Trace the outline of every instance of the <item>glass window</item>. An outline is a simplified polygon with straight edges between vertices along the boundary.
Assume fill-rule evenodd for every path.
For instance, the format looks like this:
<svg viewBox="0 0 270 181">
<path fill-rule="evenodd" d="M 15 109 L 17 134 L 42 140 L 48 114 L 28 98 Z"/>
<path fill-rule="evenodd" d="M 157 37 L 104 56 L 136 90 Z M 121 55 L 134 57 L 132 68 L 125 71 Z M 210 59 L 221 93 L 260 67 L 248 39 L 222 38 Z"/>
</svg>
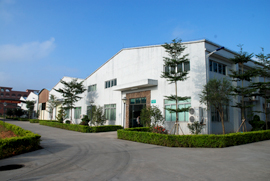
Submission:
<svg viewBox="0 0 270 181">
<path fill-rule="evenodd" d="M 6 97 L 9 97 L 10 96 L 8 92 L 6 95 Z"/>
<path fill-rule="evenodd" d="M 74 119 L 80 119 L 81 111 L 81 107 L 75 107 L 74 110 Z"/>
<path fill-rule="evenodd" d="M 215 62 L 213 62 L 213 71 L 216 72 L 217 72 L 217 63 Z"/>
<path fill-rule="evenodd" d="M 13 94 L 12 93 L 12 97 L 15 97 L 17 95 Z"/>
<path fill-rule="evenodd" d="M 107 120 L 116 120 L 116 104 L 108 104 L 110 105 L 106 105 L 104 106 L 105 110 L 105 116 Z"/>
<path fill-rule="evenodd" d="M 5 96 L 3 95 L 5 94 L 1 93 L 1 97 Z"/>
<path fill-rule="evenodd" d="M 226 66 L 224 64 L 223 67 L 222 74 L 225 75 L 226 75 Z"/>
<path fill-rule="evenodd" d="M 141 98 L 136 98 L 136 104 L 140 104 L 141 102 Z"/>
<path fill-rule="evenodd" d="M 218 112 L 213 105 L 212 107 L 211 105 L 211 118 L 212 122 L 221 122 L 221 119 Z M 228 106 L 223 106 L 224 114 L 224 122 L 228 122 L 228 113 L 229 111 Z"/>
<path fill-rule="evenodd" d="M 184 62 L 184 71 L 190 71 L 190 62 L 186 62 L 185 64 Z"/>
<path fill-rule="evenodd" d="M 145 104 L 146 102 L 146 98 L 144 97 L 145 98 L 141 98 L 141 103 Z"/>
<path fill-rule="evenodd" d="M 96 91 L 96 84 L 88 86 L 88 92 Z M 106 85 L 105 86 L 106 88 Z"/>
<path fill-rule="evenodd" d="M 130 104 L 135 104 L 135 99 L 130 99 Z"/>
<path fill-rule="evenodd" d="M 176 104 L 174 103 L 177 101 L 171 100 L 165 100 L 164 103 L 165 101 L 165 120 L 168 121 L 176 121 L 176 113 L 172 112 L 172 113 L 166 109 L 166 108 L 170 108 L 174 109 L 176 108 Z M 188 111 L 186 112 L 182 112 L 178 113 L 178 117 L 179 121 L 183 121 L 188 122 L 189 120 L 189 115 Z M 191 99 L 190 98 L 184 101 L 179 101 L 178 104 L 178 108 L 187 108 L 191 106 L 190 101 L 191 103 Z"/>
<path fill-rule="evenodd" d="M 65 119 L 68 119 L 70 114 L 70 109 L 64 109 L 65 115 Z"/>
<path fill-rule="evenodd" d="M 169 73 L 169 67 L 167 65 L 165 68 L 165 74 L 168 75 Z"/>
<path fill-rule="evenodd" d="M 171 67 L 171 71 L 170 72 L 171 74 L 175 74 L 175 67 Z"/>
<path fill-rule="evenodd" d="M 4 90 L 5 89 L 1 88 L 1 92 L 4 92 Z"/>
<path fill-rule="evenodd" d="M 10 92 L 10 90 L 8 89 L 6 89 L 6 92 Z"/>
<path fill-rule="evenodd" d="M 210 71 L 214 71 L 212 69 L 212 65 L 213 63 L 210 59 L 209 63 L 209 67 Z"/>
<path fill-rule="evenodd" d="M 182 64 L 178 64 L 177 67 L 177 72 L 182 72 L 183 71 L 182 68 Z"/>
<path fill-rule="evenodd" d="M 222 73 L 222 69 L 223 65 L 219 64 L 218 65 L 218 73 L 222 74 L 220 73 Z"/>
</svg>

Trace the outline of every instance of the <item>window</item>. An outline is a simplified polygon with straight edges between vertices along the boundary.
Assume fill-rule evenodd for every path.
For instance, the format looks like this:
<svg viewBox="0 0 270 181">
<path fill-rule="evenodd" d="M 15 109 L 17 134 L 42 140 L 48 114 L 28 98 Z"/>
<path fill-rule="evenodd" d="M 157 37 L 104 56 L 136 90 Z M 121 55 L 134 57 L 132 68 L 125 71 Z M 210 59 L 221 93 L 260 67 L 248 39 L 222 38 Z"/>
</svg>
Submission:
<svg viewBox="0 0 270 181">
<path fill-rule="evenodd" d="M 65 117 L 65 119 L 68 119 L 70 114 L 70 109 L 64 109 Z"/>
<path fill-rule="evenodd" d="M 6 92 L 10 92 L 10 90 L 8 89 L 6 89 Z"/>
<path fill-rule="evenodd" d="M 16 95 L 20 98 L 21 96 L 21 94 Z"/>
<path fill-rule="evenodd" d="M 146 104 L 146 97 L 142 97 L 144 98 L 136 98 L 130 99 L 130 104 Z"/>
<path fill-rule="evenodd" d="M 4 92 L 4 90 L 5 89 L 1 88 L 1 92 Z"/>
<path fill-rule="evenodd" d="M 107 120 L 116 120 L 116 104 L 110 104 L 108 105 L 104 105 L 105 111 L 105 116 Z"/>
<path fill-rule="evenodd" d="M 15 97 L 17 95 L 13 94 L 12 93 L 12 97 Z"/>
<path fill-rule="evenodd" d="M 9 97 L 10 96 L 8 92 L 6 95 L 6 97 Z"/>
<path fill-rule="evenodd" d="M 74 110 L 74 119 L 80 119 L 81 111 L 81 107 L 75 107 Z"/>
<path fill-rule="evenodd" d="M 93 105 L 89 106 L 87 106 L 87 113 L 86 113 L 89 119 L 91 120 L 93 115 L 93 111 L 95 106 Z"/>
<path fill-rule="evenodd" d="M 41 110 L 46 110 L 46 103 L 42 103 L 42 106 Z"/>
<path fill-rule="evenodd" d="M 226 65 L 221 64 L 213 61 L 211 60 L 209 60 L 209 69 L 210 71 L 225 75 L 226 75 Z"/>
<path fill-rule="evenodd" d="M 96 84 L 88 86 L 88 92 L 96 91 Z"/>
<path fill-rule="evenodd" d="M 111 79 L 113 80 L 106 81 L 105 84 L 105 88 L 109 88 L 117 85 L 117 79 Z"/>
<path fill-rule="evenodd" d="M 176 113 L 169 113 L 171 112 L 165 109 L 165 121 L 176 121 Z M 188 122 L 189 120 L 189 115 L 188 110 L 187 112 L 184 112 L 178 113 L 179 122 L 180 121 Z M 187 108 L 191 106 L 191 100 L 190 98 L 184 101 L 179 101 L 178 104 L 178 108 Z M 170 100 L 165 100 L 165 108 L 177 109 L 176 108 L 176 101 Z"/>
<path fill-rule="evenodd" d="M 221 119 L 218 112 L 213 105 L 212 107 L 211 105 L 211 118 L 212 122 L 221 122 Z M 227 106 L 223 106 L 224 112 L 224 122 L 228 122 L 228 111 L 229 107 Z"/>
<path fill-rule="evenodd" d="M 171 73 L 169 74 L 175 74 L 177 71 L 177 73 L 185 71 L 186 73 L 186 71 L 190 71 L 190 62 L 186 62 L 186 63 L 177 64 L 176 68 L 175 66 L 170 67 L 166 66 L 164 68 L 165 74 L 169 75 L 167 74 Z"/>
<path fill-rule="evenodd" d="M 5 94 L 1 93 L 1 97 L 4 97 L 4 95 Z"/>
</svg>

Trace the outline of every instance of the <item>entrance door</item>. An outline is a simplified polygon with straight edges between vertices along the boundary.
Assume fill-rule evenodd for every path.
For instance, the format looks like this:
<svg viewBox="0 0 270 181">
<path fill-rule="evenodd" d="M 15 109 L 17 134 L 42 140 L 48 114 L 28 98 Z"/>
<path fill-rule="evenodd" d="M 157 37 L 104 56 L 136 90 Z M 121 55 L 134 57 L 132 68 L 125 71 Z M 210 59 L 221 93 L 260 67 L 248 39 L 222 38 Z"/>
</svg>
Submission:
<svg viewBox="0 0 270 181">
<path fill-rule="evenodd" d="M 129 127 L 131 128 L 140 126 L 136 123 L 138 122 L 136 121 L 138 116 L 140 116 L 141 112 L 141 111 L 146 104 L 138 104 L 134 105 L 130 105 L 129 108 Z"/>
</svg>

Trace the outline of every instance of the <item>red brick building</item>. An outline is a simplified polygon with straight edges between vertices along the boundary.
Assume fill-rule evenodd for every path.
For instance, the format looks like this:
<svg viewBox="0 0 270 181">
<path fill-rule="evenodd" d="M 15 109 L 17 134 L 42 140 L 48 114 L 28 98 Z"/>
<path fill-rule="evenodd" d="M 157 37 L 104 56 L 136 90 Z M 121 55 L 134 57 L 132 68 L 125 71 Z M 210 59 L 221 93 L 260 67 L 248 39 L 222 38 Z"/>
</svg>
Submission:
<svg viewBox="0 0 270 181">
<path fill-rule="evenodd" d="M 37 90 L 32 90 L 28 89 L 25 91 L 14 91 L 13 92 L 12 87 L 4 87 L 0 86 L 0 115 L 4 115 L 4 114 L 8 108 L 9 109 L 15 108 L 17 107 L 17 103 L 19 103 L 21 102 L 20 99 L 21 96 L 26 97 L 32 92 L 40 92 Z M 6 106 L 3 105 L 7 104 L 6 105 Z"/>
</svg>

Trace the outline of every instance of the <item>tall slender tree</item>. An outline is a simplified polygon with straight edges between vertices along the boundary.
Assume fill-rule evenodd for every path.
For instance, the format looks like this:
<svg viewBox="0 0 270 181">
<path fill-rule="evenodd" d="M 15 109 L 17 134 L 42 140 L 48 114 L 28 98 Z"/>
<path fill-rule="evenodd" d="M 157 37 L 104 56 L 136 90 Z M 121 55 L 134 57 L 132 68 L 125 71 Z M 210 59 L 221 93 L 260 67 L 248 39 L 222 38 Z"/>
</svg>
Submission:
<svg viewBox="0 0 270 181">
<path fill-rule="evenodd" d="M 50 115 L 50 119 L 52 120 L 53 114 L 53 110 L 57 107 L 57 103 L 56 96 L 55 96 L 51 94 L 49 100 L 48 99 L 48 104 L 47 111 L 48 111 Z M 56 116 L 56 111 L 55 113 L 55 118 Z"/>
<path fill-rule="evenodd" d="M 33 101 L 26 101 L 26 108 L 28 109 L 28 113 L 29 119 L 32 118 L 33 110 L 34 110 L 34 106 L 35 102 Z"/>
<path fill-rule="evenodd" d="M 63 109 L 70 109 L 71 119 L 71 123 L 72 121 L 72 109 L 76 108 L 75 107 L 75 103 L 81 99 L 83 97 L 78 96 L 78 94 L 81 94 L 86 90 L 83 85 L 83 81 L 79 82 L 77 80 L 79 79 L 73 79 L 72 81 L 68 82 L 62 80 L 60 81 L 64 86 L 64 88 L 54 89 L 56 91 L 62 94 L 62 95 L 64 99 L 63 105 L 64 105 Z"/>
<path fill-rule="evenodd" d="M 257 72 L 257 75 L 264 78 L 264 82 L 257 82 L 252 84 L 253 87 L 257 90 L 258 90 L 256 96 L 259 96 L 263 98 L 264 100 L 264 110 L 262 111 L 257 111 L 255 112 L 264 113 L 265 115 L 265 119 L 266 129 L 268 129 L 268 122 L 267 118 L 270 113 L 269 109 L 268 111 L 267 108 L 268 102 L 270 102 L 270 84 L 269 80 L 270 76 L 270 54 L 265 55 L 264 52 L 264 48 L 262 48 L 262 52 L 256 55 L 255 55 L 258 60 L 258 61 L 254 63 L 258 65 L 258 67 L 256 67 L 254 71 Z"/>
<path fill-rule="evenodd" d="M 243 52 L 243 48 L 241 47 L 244 45 L 237 45 L 240 47 L 240 51 L 234 58 L 230 59 L 232 61 L 239 66 L 239 70 L 231 70 L 231 74 L 228 76 L 232 77 L 232 81 L 239 82 L 241 82 L 241 86 L 238 85 L 234 87 L 233 92 L 234 92 L 233 95 L 236 96 L 240 96 L 241 100 L 239 101 L 234 105 L 231 107 L 236 107 L 241 109 L 241 118 L 242 120 L 241 125 L 243 125 L 243 130 L 244 132 L 246 127 L 245 120 L 245 109 L 248 108 L 252 107 L 254 105 L 246 105 L 244 101 L 244 98 L 247 97 L 251 97 L 251 96 L 255 90 L 255 89 L 250 86 L 244 86 L 244 81 L 251 81 L 251 78 L 256 75 L 255 74 L 253 70 L 245 69 L 244 71 L 244 63 L 246 63 L 250 61 L 253 56 L 253 53 L 249 54 L 247 52 Z"/>
<path fill-rule="evenodd" d="M 176 122 L 173 128 L 174 130 L 174 134 L 178 134 L 179 127 L 183 135 L 184 134 L 179 123 L 178 113 L 188 111 L 189 108 L 178 108 L 178 102 L 187 100 L 190 97 L 182 97 L 178 96 L 178 89 L 177 82 L 186 80 L 188 77 L 188 72 L 190 68 L 188 56 L 188 54 L 182 55 L 186 47 L 181 43 L 182 39 L 173 39 L 171 43 L 165 43 L 163 46 L 168 55 L 168 57 L 163 57 L 164 65 L 165 68 L 161 75 L 161 77 L 166 79 L 168 80 L 170 84 L 174 84 L 175 86 L 175 95 L 165 96 L 168 100 L 171 100 L 176 102 L 176 107 L 175 109 L 171 108 L 166 108 L 169 112 L 177 114 L 176 115 Z"/>
</svg>

